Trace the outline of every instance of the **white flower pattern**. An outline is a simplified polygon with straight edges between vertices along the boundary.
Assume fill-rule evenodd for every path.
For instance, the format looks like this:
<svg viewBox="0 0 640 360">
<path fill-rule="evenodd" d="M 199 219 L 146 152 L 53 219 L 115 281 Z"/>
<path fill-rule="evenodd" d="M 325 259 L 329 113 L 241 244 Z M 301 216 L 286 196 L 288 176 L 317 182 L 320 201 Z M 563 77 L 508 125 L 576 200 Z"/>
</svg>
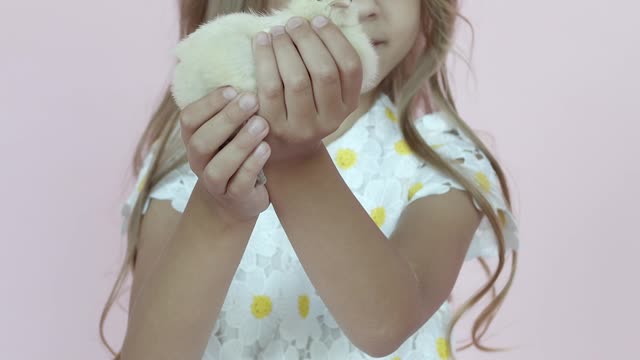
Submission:
<svg viewBox="0 0 640 360">
<path fill-rule="evenodd" d="M 230 287 L 223 307 L 227 315 L 225 319 L 230 326 L 238 329 L 240 338 L 243 344 L 251 344 L 257 340 L 264 344 L 273 338 L 282 316 L 281 302 L 283 275 L 280 271 L 273 271 L 267 278 L 261 270 L 245 273 L 246 280 L 234 282 Z"/>
<path fill-rule="evenodd" d="M 432 316 L 415 335 L 416 344 L 420 344 L 417 347 L 420 352 L 428 355 L 424 360 L 448 360 L 454 350 L 450 348 L 446 341 L 446 335 L 451 319 L 451 313 L 448 308 L 448 303 L 444 303 Z"/>
<path fill-rule="evenodd" d="M 354 126 L 337 140 L 329 144 L 327 148 L 336 167 L 347 185 L 353 189 L 357 189 L 361 187 L 366 179 L 374 175 L 379 167 L 379 158 L 382 150 L 379 142 L 370 139 L 368 135 L 369 131 L 365 126 Z"/>
<path fill-rule="evenodd" d="M 346 337 L 341 337 L 334 341 L 331 345 L 327 352 L 328 359 L 334 359 L 357 360 L 364 360 L 365 358 L 363 354 L 360 351 L 354 350 L 354 346 L 350 343 Z"/>
<path fill-rule="evenodd" d="M 208 360 L 245 359 L 276 360 L 332 360 L 336 359 L 359 360 L 372 358 L 354 346 L 341 330 L 305 272 L 271 204 L 259 217 L 233 279 L 203 357 Z M 392 233 L 403 210 L 410 203 L 426 196 L 445 193 L 452 188 L 464 189 L 458 182 L 427 164 L 409 151 L 400 131 L 396 108 L 384 93 L 367 112 L 344 134 L 327 147 L 335 166 L 362 206 L 387 237 Z M 518 249 L 517 225 L 502 196 L 499 181 L 489 162 L 467 137 L 457 129 L 444 113 L 432 113 L 416 118 L 416 129 L 429 146 L 447 159 L 465 159 L 458 168 L 484 191 L 502 221 L 508 248 Z M 449 303 L 445 301 L 433 316 L 385 360 L 445 360 L 452 354 L 444 342 L 451 315 Z M 183 212 L 198 178 L 186 163 L 170 173 L 152 188 L 143 208 L 145 214 L 150 199 L 168 199 L 176 210 Z M 474 236 L 465 260 L 481 256 L 497 256 L 495 234 L 485 217 Z M 133 190 L 122 209 L 122 231 L 124 235 L 131 209 L 146 178 L 153 151 L 146 158 Z"/>
<path fill-rule="evenodd" d="M 299 276 L 305 273 L 302 266 L 299 262 L 286 274 L 282 285 L 284 294 L 282 302 L 283 312 L 283 317 L 280 327 L 280 333 L 285 340 L 295 342 L 295 346 L 299 348 L 305 348 L 309 337 L 316 338 L 320 336 L 322 332 L 317 317 L 322 314 L 323 305 L 312 284 L 309 280 L 307 276 Z"/>
<path fill-rule="evenodd" d="M 404 206 L 402 199 L 402 186 L 400 182 L 393 178 L 373 179 L 366 184 L 363 196 L 358 193 L 353 193 L 360 202 L 374 222 L 382 231 L 386 236 L 390 236 L 395 226 Z"/>
</svg>

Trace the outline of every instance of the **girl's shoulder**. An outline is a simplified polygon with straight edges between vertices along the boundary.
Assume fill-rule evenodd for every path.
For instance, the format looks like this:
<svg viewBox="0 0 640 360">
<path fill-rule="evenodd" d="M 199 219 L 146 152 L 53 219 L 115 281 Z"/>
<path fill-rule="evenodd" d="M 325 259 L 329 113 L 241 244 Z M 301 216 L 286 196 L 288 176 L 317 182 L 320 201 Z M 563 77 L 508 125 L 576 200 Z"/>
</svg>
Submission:
<svg viewBox="0 0 640 360">
<path fill-rule="evenodd" d="M 147 212 L 151 198 L 162 200 L 171 200 L 171 204 L 174 209 L 183 213 L 191 193 L 197 181 L 197 176 L 193 172 L 187 162 L 170 171 L 151 188 L 142 206 L 142 212 L 143 216 Z M 151 165 L 158 153 L 159 147 L 159 142 L 154 142 L 145 156 L 142 165 L 127 199 L 121 208 L 122 222 L 121 232 L 123 235 L 126 231 L 129 217 L 133 208 L 139 197 L 142 190 L 150 176 Z"/>
<path fill-rule="evenodd" d="M 419 136 L 427 145 L 469 180 L 477 185 L 489 202 L 500 219 L 508 250 L 519 248 L 517 222 L 506 200 L 498 175 L 488 157 L 454 120 L 451 116 L 444 112 L 434 112 L 420 116 L 415 119 L 415 126 Z M 443 194 L 453 188 L 466 191 L 465 187 L 453 177 L 417 156 L 403 136 L 398 121 L 398 112 L 392 101 L 383 94 L 368 113 L 370 126 L 381 148 L 380 155 L 380 168 L 377 170 L 383 177 L 400 183 L 405 207 L 414 201 L 425 196 Z M 496 237 L 488 220 L 485 216 L 467 254 L 467 260 L 479 256 L 497 256 Z M 474 199 L 474 206 L 481 211 L 479 203 Z"/>
</svg>

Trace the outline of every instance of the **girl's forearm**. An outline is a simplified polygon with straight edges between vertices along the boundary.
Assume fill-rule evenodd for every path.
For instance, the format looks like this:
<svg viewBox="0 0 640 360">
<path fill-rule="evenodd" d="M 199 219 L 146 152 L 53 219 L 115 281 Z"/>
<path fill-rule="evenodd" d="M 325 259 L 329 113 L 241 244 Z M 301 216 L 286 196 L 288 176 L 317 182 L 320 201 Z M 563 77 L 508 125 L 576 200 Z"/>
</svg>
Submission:
<svg viewBox="0 0 640 360">
<path fill-rule="evenodd" d="M 296 165 L 269 165 L 264 169 L 268 180 L 267 186 L 274 209 L 300 261 L 318 293 L 342 330 L 356 347 L 375 357 L 385 356 L 403 340 L 408 328 L 415 330 L 417 314 L 429 310 L 424 308 L 420 286 L 408 262 L 398 252 L 362 207 L 340 175 L 324 145 L 317 154 Z"/>
<path fill-rule="evenodd" d="M 220 220 L 219 212 L 211 202 L 208 194 L 198 181 L 174 234 L 164 251 L 148 281 L 144 284 L 130 310 L 127 332 L 123 345 L 120 360 L 164 359 L 201 359 L 230 285 L 255 225 L 255 221 L 232 225 Z"/>
</svg>

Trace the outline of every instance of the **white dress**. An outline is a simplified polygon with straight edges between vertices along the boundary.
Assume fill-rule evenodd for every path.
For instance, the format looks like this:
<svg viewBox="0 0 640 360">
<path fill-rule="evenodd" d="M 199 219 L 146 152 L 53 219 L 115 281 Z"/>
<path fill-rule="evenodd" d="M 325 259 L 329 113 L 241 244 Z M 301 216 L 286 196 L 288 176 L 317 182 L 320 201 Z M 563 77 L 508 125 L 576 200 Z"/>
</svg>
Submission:
<svg viewBox="0 0 640 360">
<path fill-rule="evenodd" d="M 259 216 L 231 285 L 206 349 L 203 360 L 248 359 L 314 359 L 372 359 L 355 347 L 342 332 L 318 295 L 300 263 L 275 213 L 272 205 Z M 346 132 L 327 147 L 338 170 L 356 197 L 388 238 L 392 234 L 402 210 L 410 203 L 424 196 L 446 193 L 450 188 L 465 189 L 461 184 L 433 168 L 411 153 L 401 134 L 395 106 L 384 93 L 369 111 Z M 481 153 L 462 131 L 447 132 L 455 127 L 443 113 L 431 113 L 417 119 L 416 126 L 427 143 L 440 154 L 451 159 L 464 158 L 463 170 L 480 185 L 495 209 L 500 209 L 508 249 L 518 249 L 517 223 L 507 208 L 496 173 L 485 156 L 477 157 Z M 448 358 L 451 351 L 444 341 L 452 313 L 450 305 L 446 300 L 434 315 L 396 351 L 385 359 L 435 360 Z M 146 213 L 150 198 L 168 199 L 177 211 L 183 212 L 197 179 L 187 163 L 161 179 L 152 190 L 143 208 Z M 480 256 L 497 257 L 497 240 L 488 219 L 484 217 L 474 236 L 465 260 Z M 151 160 L 152 152 L 145 161 L 136 185 L 123 209 L 123 235 L 126 230 L 128 214 L 138 195 L 138 189 L 146 179 L 146 172 Z"/>
</svg>

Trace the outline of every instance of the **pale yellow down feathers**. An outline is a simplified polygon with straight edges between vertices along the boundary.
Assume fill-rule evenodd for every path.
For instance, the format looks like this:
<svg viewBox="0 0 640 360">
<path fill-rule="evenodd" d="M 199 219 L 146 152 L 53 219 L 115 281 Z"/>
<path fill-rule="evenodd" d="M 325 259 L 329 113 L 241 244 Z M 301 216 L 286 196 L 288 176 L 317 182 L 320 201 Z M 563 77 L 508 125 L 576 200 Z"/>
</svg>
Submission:
<svg viewBox="0 0 640 360">
<path fill-rule="evenodd" d="M 257 89 L 255 77 L 256 71 L 252 45 L 253 36 L 261 31 L 269 32 L 271 26 L 284 25 L 291 16 L 301 16 L 309 20 L 318 15 L 328 16 L 343 32 L 361 58 L 363 73 L 362 93 L 369 91 L 376 84 L 378 73 L 378 55 L 358 20 L 358 12 L 354 4 L 347 0 L 342 0 L 348 7 L 344 8 L 332 7 L 338 1 L 324 0 L 292 0 L 286 8 L 266 14 L 250 13 L 235 13 L 223 15 L 204 23 L 195 31 L 179 42 L 175 49 L 175 53 L 179 61 L 175 67 L 171 89 L 173 97 L 180 109 L 201 98 L 216 88 L 225 85 L 231 85 L 241 92 L 250 91 L 255 93 Z"/>
</svg>

